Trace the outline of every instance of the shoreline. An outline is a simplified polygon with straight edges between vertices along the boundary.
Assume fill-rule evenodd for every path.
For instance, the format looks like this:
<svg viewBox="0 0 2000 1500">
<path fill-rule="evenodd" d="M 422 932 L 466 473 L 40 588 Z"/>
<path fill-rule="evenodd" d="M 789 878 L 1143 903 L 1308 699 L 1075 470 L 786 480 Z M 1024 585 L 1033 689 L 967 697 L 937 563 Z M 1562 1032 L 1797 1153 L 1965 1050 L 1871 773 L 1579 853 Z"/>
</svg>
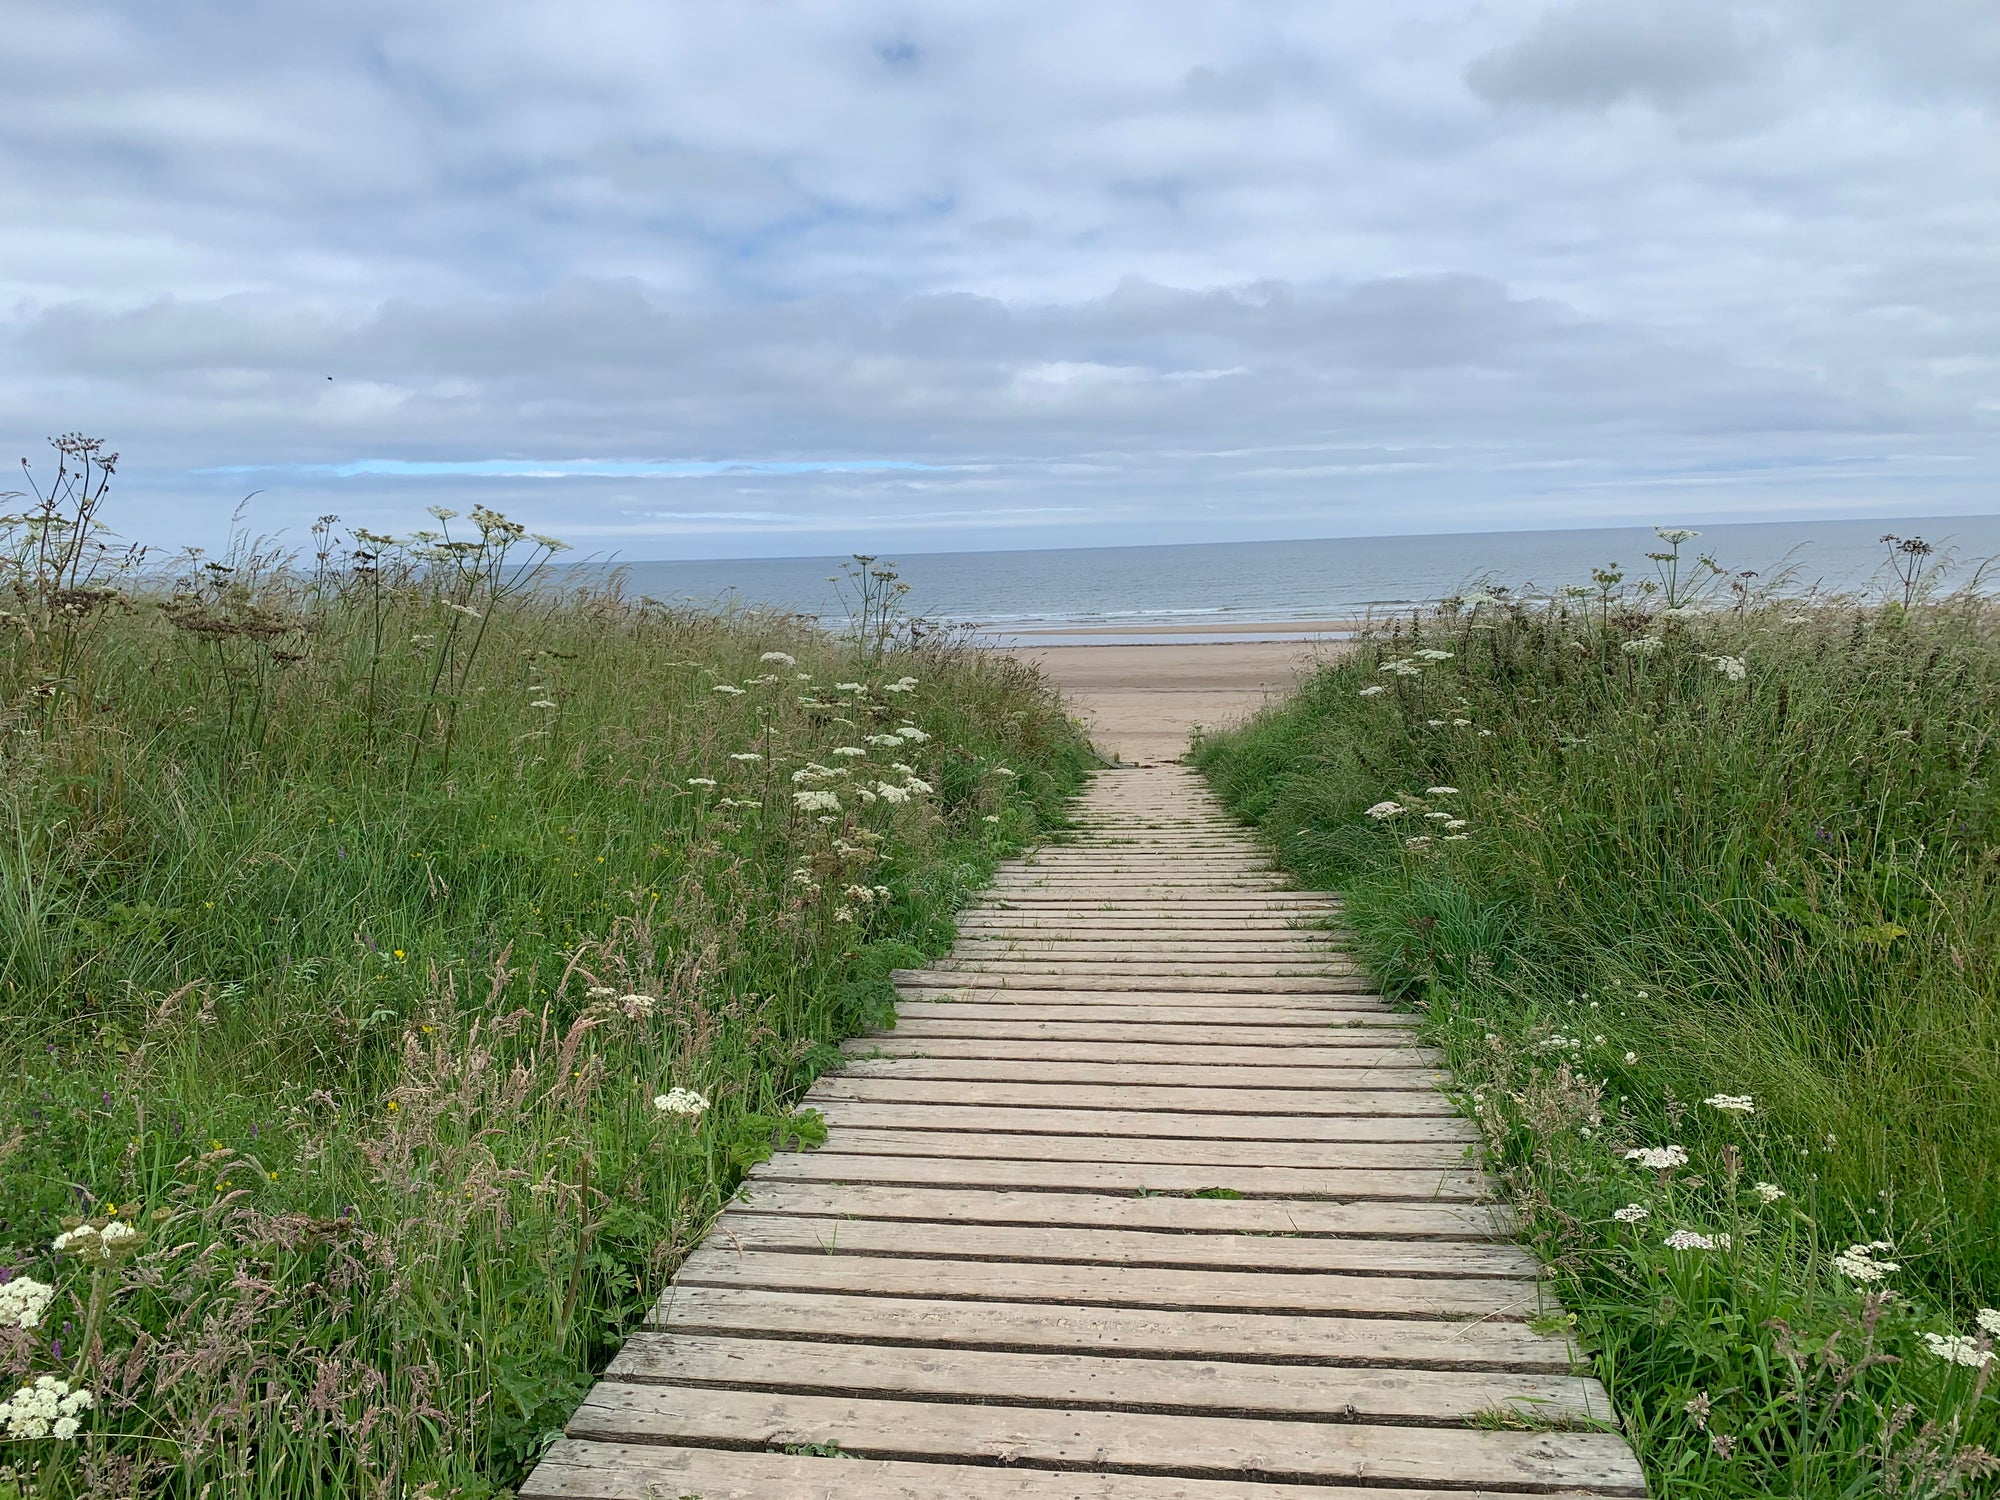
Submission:
<svg viewBox="0 0 2000 1500">
<path fill-rule="evenodd" d="M 1350 640 L 1370 623 L 1364 620 L 1317 618 L 1298 620 L 1246 620 L 1212 624 L 1176 623 L 1043 625 L 1014 628 L 992 626 L 976 627 L 971 635 L 975 644 L 986 648 L 1010 650 L 1102 646 L 1186 646 L 1277 644 L 1303 645 Z"/>
</svg>

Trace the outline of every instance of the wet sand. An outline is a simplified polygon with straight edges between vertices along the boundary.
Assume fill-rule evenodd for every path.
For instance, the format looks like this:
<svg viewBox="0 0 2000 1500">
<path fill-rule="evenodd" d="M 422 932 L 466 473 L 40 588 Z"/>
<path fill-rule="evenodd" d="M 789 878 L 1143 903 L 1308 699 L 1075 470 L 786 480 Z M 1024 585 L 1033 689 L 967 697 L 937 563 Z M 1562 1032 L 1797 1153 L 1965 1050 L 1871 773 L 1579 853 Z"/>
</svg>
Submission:
<svg viewBox="0 0 2000 1500">
<path fill-rule="evenodd" d="M 1192 726 L 1222 727 L 1247 717 L 1270 698 L 1283 695 L 1314 661 L 1344 650 L 1339 642 L 1284 641 L 1179 645 L 1075 645 L 1015 648 L 1014 654 L 1040 664 L 1070 699 L 1087 724 L 1100 751 L 1133 765 L 1173 761 L 1185 752 Z"/>
</svg>

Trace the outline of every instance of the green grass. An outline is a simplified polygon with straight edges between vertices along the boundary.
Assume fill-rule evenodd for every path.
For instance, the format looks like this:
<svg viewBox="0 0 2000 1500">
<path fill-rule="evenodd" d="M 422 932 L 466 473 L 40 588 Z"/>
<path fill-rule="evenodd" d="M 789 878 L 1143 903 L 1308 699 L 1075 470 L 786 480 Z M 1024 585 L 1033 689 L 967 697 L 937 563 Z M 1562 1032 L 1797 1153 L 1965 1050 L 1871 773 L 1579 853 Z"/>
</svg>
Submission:
<svg viewBox="0 0 2000 1500">
<path fill-rule="evenodd" d="M 303 572 L 246 548 L 214 567 L 189 559 L 177 590 L 140 589 L 115 555 L 74 547 L 75 487 L 63 506 L 11 523 L 0 563 L 0 1164 L 0 1271 L 54 1285 L 56 1298 L 35 1329 L 0 1328 L 0 1376 L 56 1375 L 96 1391 L 80 1436 L 0 1446 L 36 1495 L 485 1495 L 518 1480 L 752 1163 L 824 1131 L 795 1105 L 840 1041 L 888 1015 L 888 971 L 949 944 L 955 910 L 1001 855 L 1060 819 L 1063 799 L 1093 762 L 1050 687 L 1018 662 L 881 629 L 847 644 L 777 614 L 677 610 L 603 589 L 552 593 L 536 542 L 487 513 L 470 534 L 336 548 Z M 64 1226 L 118 1221 L 142 1232 L 105 1261 L 50 1250 Z M 654 1106 L 675 1087 L 708 1101 L 692 1118 Z M 832 791 L 838 812 L 801 809 L 797 792 Z"/>
<path fill-rule="evenodd" d="M 1628 590 L 1615 574 L 1534 605 L 1485 594 L 1377 633 L 1242 730 L 1207 739 L 1196 758 L 1228 805 L 1259 824 L 1307 883 L 1344 890 L 1359 952 L 1446 1051 L 1463 1098 L 1662 1496 L 1980 1493 L 2000 1426 L 1988 1373 L 1937 1357 L 1923 1335 L 1972 1337 L 1974 1356 L 1991 1348 L 1977 1317 L 2000 1301 L 2000 606 L 1978 596 L 1928 597 L 1919 585 L 1889 603 L 1760 601 L 1740 591 L 1729 606 L 1686 611 L 1678 543 L 1660 556 L 1663 588 Z M 1880 1241 L 1898 1269 L 1872 1285 L 1841 1274 L 1833 1259 L 1852 1245 Z M 1681 1145 L 1686 1166 L 1643 1171 L 1624 1151 Z M 1678 1229 L 1711 1236 L 1717 1248 L 1674 1250 L 1663 1241 Z M 1704 1101 L 1748 1095 L 1749 1114 Z"/>
</svg>

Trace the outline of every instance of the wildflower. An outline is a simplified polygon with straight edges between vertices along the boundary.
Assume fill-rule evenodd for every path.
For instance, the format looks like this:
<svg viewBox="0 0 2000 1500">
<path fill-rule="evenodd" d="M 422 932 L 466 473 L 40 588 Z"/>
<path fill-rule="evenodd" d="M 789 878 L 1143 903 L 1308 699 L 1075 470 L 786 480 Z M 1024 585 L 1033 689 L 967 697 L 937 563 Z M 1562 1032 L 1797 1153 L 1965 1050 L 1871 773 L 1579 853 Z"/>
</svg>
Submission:
<svg viewBox="0 0 2000 1500">
<path fill-rule="evenodd" d="M 1724 677 L 1732 681 L 1743 681 L 1747 675 L 1747 665 L 1741 657 L 1723 655 L 1709 658 Z"/>
<path fill-rule="evenodd" d="M 1768 1204 L 1773 1203 L 1787 1196 L 1786 1192 L 1781 1186 L 1769 1182 L 1759 1181 L 1753 1184 L 1753 1191 L 1762 1203 Z"/>
<path fill-rule="evenodd" d="M 914 776 L 909 776 L 904 789 L 907 791 L 921 795 L 930 795 L 934 790 L 932 785 Z"/>
<path fill-rule="evenodd" d="M 1459 795 L 1459 789 L 1449 786 L 1431 786 L 1426 789 L 1426 795 Z"/>
<path fill-rule="evenodd" d="M 830 753 L 835 756 L 846 757 L 865 757 L 867 752 L 864 748 L 857 746 L 840 746 L 832 749 Z"/>
<path fill-rule="evenodd" d="M 1444 823 L 1444 827 L 1449 830 L 1456 830 L 1469 826 L 1469 820 L 1462 818 L 1454 818 L 1448 817 Z"/>
<path fill-rule="evenodd" d="M 1664 1242 L 1667 1248 L 1675 1250 L 1688 1250 L 1711 1251 L 1719 1248 L 1725 1250 L 1730 1249 L 1731 1237 L 1727 1234 L 1709 1235 L 1690 1230 L 1676 1230 L 1665 1237 Z"/>
<path fill-rule="evenodd" d="M 760 664 L 773 664 L 788 669 L 796 668 L 797 664 L 795 657 L 781 651 L 770 651 L 761 654 L 759 658 Z"/>
<path fill-rule="evenodd" d="M 910 799 L 911 794 L 908 789 L 883 782 L 878 782 L 875 789 L 877 795 L 883 800 L 892 804 L 907 803 Z"/>
<path fill-rule="evenodd" d="M 543 698 L 532 701 L 527 705 L 532 709 L 552 710 L 558 706 L 553 700 Z"/>
<path fill-rule="evenodd" d="M 883 688 L 884 692 L 899 694 L 914 692 L 918 686 L 918 680 L 912 677 L 906 676 L 893 683 L 885 684 Z"/>
<path fill-rule="evenodd" d="M 902 738 L 897 734 L 869 735 L 865 740 L 865 744 L 885 748 L 900 748 L 903 743 Z"/>
<path fill-rule="evenodd" d="M 1378 668 L 1379 671 L 1387 672 L 1400 676 L 1410 677 L 1420 675 L 1421 669 L 1413 662 L 1407 659 L 1398 659 L 1382 662 Z"/>
<path fill-rule="evenodd" d="M 732 684 L 715 684 L 711 690 L 716 693 L 727 695 L 743 695 L 746 690 Z"/>
<path fill-rule="evenodd" d="M 1443 727 L 1446 722 L 1444 719 L 1433 718 L 1425 721 L 1428 727 Z"/>
<path fill-rule="evenodd" d="M 1705 1390 L 1684 1403 L 1684 1410 L 1694 1423 L 1698 1429 L 1705 1429 L 1712 1407 L 1712 1401 Z"/>
<path fill-rule="evenodd" d="M 1628 1050 L 1624 1055 L 1623 1060 L 1624 1064 L 1628 1066 L 1635 1064 L 1638 1060 L 1638 1055 L 1633 1051 Z"/>
<path fill-rule="evenodd" d="M 55 1295 L 55 1287 L 26 1276 L 18 1276 L 0 1286 L 0 1328 L 32 1329 L 37 1327 Z"/>
<path fill-rule="evenodd" d="M 1635 1148 L 1625 1152 L 1625 1158 L 1637 1162 L 1642 1168 L 1663 1171 L 1686 1165 L 1689 1159 L 1686 1150 L 1677 1143 L 1657 1148 Z"/>
<path fill-rule="evenodd" d="M 1450 813 L 1439 811 L 1432 811 L 1424 814 L 1425 819 L 1444 821 L 1453 821 Z M 1465 820 L 1454 820 L 1462 826 Z"/>
<path fill-rule="evenodd" d="M 878 799 L 874 791 L 865 787 L 855 787 L 854 793 L 864 805 L 873 805 Z"/>
<path fill-rule="evenodd" d="M 794 784 L 802 784 L 831 778 L 846 774 L 845 768 L 830 768 L 814 762 L 792 772 L 791 779 Z"/>
<path fill-rule="evenodd" d="M 998 815 L 990 814 L 982 817 L 982 822 L 990 824 L 997 824 L 1001 821 Z"/>
<path fill-rule="evenodd" d="M 633 993 L 619 997 L 617 1003 L 622 1012 L 630 1019 L 639 1019 L 652 1015 L 659 1002 L 656 997 L 638 993 Z"/>
<path fill-rule="evenodd" d="M 1736 1436 L 1715 1432 L 1710 1435 L 1711 1450 L 1717 1458 L 1726 1462 L 1733 1457 L 1737 1444 Z"/>
<path fill-rule="evenodd" d="M 763 756 L 755 752 L 741 752 L 730 754 L 728 758 L 733 761 L 743 763 L 754 763 L 762 761 Z"/>
<path fill-rule="evenodd" d="M 587 998 L 595 1000 L 611 998 L 616 992 L 611 986 L 601 985 L 590 985 L 586 991 Z"/>
<path fill-rule="evenodd" d="M 1877 1242 L 1850 1245 L 1846 1250 L 1832 1258 L 1832 1266 L 1840 1274 L 1848 1279 L 1867 1284 L 1880 1283 L 1888 1274 L 1900 1269 L 1899 1263 L 1874 1259 L 1877 1250 L 1885 1251 L 1892 1248 L 1888 1242 Z"/>
<path fill-rule="evenodd" d="M 836 692 L 860 693 L 866 691 L 865 685 L 858 682 L 844 682 L 834 684 Z"/>
<path fill-rule="evenodd" d="M 1710 1107 L 1722 1112 L 1747 1115 L 1756 1112 L 1752 1096 L 1737 1096 L 1722 1094 L 1707 1097 L 1703 1102 Z"/>
<path fill-rule="evenodd" d="M 745 799 L 725 798 L 719 800 L 716 806 L 724 808 L 735 808 L 756 809 L 761 807 L 761 803 L 753 799 Z"/>
<path fill-rule="evenodd" d="M 799 810 L 810 813 L 826 812 L 835 813 L 841 811 L 841 804 L 836 794 L 826 790 L 807 790 L 793 793 L 794 804 Z"/>
<path fill-rule="evenodd" d="M 914 767 L 902 762 L 898 761 L 892 763 L 891 769 L 907 777 L 916 775 Z"/>
<path fill-rule="evenodd" d="M 1661 540 L 1675 546 L 1697 538 L 1702 534 L 1698 531 L 1684 528 L 1668 528 L 1654 527 L 1656 534 Z"/>
<path fill-rule="evenodd" d="M 1470 835 L 1463 833 L 1452 833 L 1443 836 L 1443 841 L 1465 841 L 1469 839 Z"/>
<path fill-rule="evenodd" d="M 703 777 L 689 777 L 686 784 L 691 786 L 713 788 L 718 784 L 713 778 Z"/>
<path fill-rule="evenodd" d="M 910 744 L 921 744 L 926 742 L 932 737 L 921 729 L 911 725 L 906 725 L 899 728 L 896 732 L 899 737 Z M 1004 774 L 1013 775 L 1010 770 Z"/>
<path fill-rule="evenodd" d="M 1620 648 L 1624 653 L 1634 655 L 1649 654 L 1663 647 L 1665 641 L 1659 637 L 1647 636 L 1625 641 Z"/>
<path fill-rule="evenodd" d="M 993 767 L 990 774 L 1007 778 L 1013 779 L 1017 777 L 1017 773 L 1005 766 Z"/>
<path fill-rule="evenodd" d="M 1387 690 L 1385 686 L 1380 684 L 1373 684 L 1359 690 L 1359 696 L 1367 697 L 1379 695 Z"/>
<path fill-rule="evenodd" d="M 662 1112 L 697 1120 L 709 1107 L 709 1101 L 699 1093 L 688 1089 L 676 1087 L 668 1092 L 655 1097 L 653 1101 L 655 1108 Z"/>
<path fill-rule="evenodd" d="M 1385 800 L 1374 805 L 1365 810 L 1365 815 L 1381 821 L 1398 815 L 1407 810 L 1400 804 L 1392 800 Z"/>
<path fill-rule="evenodd" d="M 1429 836 L 1418 836 L 1404 839 L 1406 847 L 1414 849 L 1421 849 L 1427 847 L 1433 842 Z"/>
<path fill-rule="evenodd" d="M 115 1258 L 122 1248 L 141 1238 L 139 1231 L 128 1224 L 114 1220 L 99 1228 L 86 1222 L 57 1236 L 52 1245 L 53 1250 L 84 1260 L 107 1262 Z"/>
<path fill-rule="evenodd" d="M 1922 1336 L 1933 1355 L 1950 1363 L 1975 1368 L 1983 1368 L 1992 1361 L 1994 1356 L 1991 1348 L 1980 1348 L 1980 1340 L 1968 1335 L 1942 1335 L 1925 1332 Z"/>
<path fill-rule="evenodd" d="M 1612 1218 L 1617 1221 L 1628 1224 L 1638 1223 L 1650 1217 L 1650 1209 L 1637 1203 L 1633 1203 L 1612 1212 Z"/>
<path fill-rule="evenodd" d="M 1416 650 L 1412 655 L 1419 660 L 1435 663 L 1453 659 L 1455 653 L 1433 648 Z"/>
<path fill-rule="evenodd" d="M 0 1402 L 0 1435 L 18 1439 L 37 1439 L 52 1436 L 60 1441 L 68 1441 L 76 1435 L 81 1425 L 78 1413 L 94 1406 L 94 1396 L 88 1389 L 72 1388 L 68 1382 L 53 1376 L 45 1375 L 36 1379 L 32 1385 L 23 1385 L 6 1402 Z"/>
<path fill-rule="evenodd" d="M 1473 721 L 1466 718 L 1454 718 L 1451 722 L 1454 727 L 1470 727 Z M 1483 733 L 1489 731 L 1482 731 Z"/>
<path fill-rule="evenodd" d="M 2000 1310 L 1988 1308 L 1980 1308 L 1976 1315 L 1977 1326 L 1990 1335 L 2000 1336 Z"/>
</svg>

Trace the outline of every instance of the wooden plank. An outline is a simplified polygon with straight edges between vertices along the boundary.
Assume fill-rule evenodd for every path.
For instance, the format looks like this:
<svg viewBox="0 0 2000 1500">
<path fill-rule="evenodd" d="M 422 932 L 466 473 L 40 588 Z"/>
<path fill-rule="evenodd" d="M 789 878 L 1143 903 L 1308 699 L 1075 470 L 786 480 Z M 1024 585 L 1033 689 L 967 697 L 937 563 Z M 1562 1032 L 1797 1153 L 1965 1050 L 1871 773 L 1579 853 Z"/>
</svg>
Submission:
<svg viewBox="0 0 2000 1500">
<path fill-rule="evenodd" d="M 1190 1035 L 1229 1031 L 1250 1034 L 1287 1030 L 1337 1038 L 1343 1046 L 1405 1046 L 1417 1032 L 1410 1016 L 1359 1000 L 1343 1006 L 1307 1004 L 1246 1007 L 1223 995 L 1224 1004 L 1147 1004 L 1122 995 L 1084 1004 L 1049 1004 L 1035 999 L 1033 990 L 1004 990 L 971 998 L 905 998 L 897 1009 L 899 1031 L 906 1026 L 1003 1026 L 1009 1030 L 1051 1025 L 1074 1029 L 1076 1036 L 1108 1030 L 1172 1030 Z M 962 994 L 951 989 L 933 994 Z"/>
<path fill-rule="evenodd" d="M 883 1057 L 1113 1063 L 1209 1063 L 1239 1067 L 1374 1068 L 1380 1066 L 1416 1070 L 1434 1078 L 1440 1065 L 1440 1055 L 1431 1048 L 1315 1045 L 1296 1039 L 1289 1048 L 1260 1045 L 1232 1045 L 1209 1042 L 1192 1043 L 1059 1041 L 1040 1037 L 1018 1039 L 948 1037 L 899 1031 L 844 1043 L 844 1052 L 856 1058 Z"/>
<path fill-rule="evenodd" d="M 1256 1480 L 1221 1481 L 942 1463 L 840 1459 L 661 1445 L 564 1440 L 553 1445 L 518 1493 L 522 1500 L 1271 1500 L 1271 1487 Z M 1495 1500 L 1492 1491 L 1286 1486 L 1281 1500 Z"/>
<path fill-rule="evenodd" d="M 1463 1144 L 1479 1139 L 1471 1123 L 1456 1115 L 1410 1116 L 1282 1116 L 968 1106 L 927 1100 L 915 1103 L 823 1102 L 819 1109 L 830 1126 L 941 1131 L 1177 1139 L 1197 1137 L 1219 1143 L 1244 1142 L 1448 1141 Z"/>
<path fill-rule="evenodd" d="M 1051 1192 L 1233 1194 L 1248 1198 L 1353 1199 L 1435 1201 L 1478 1201 L 1491 1195 L 1484 1174 L 1464 1166 L 1445 1168 L 1353 1168 L 1229 1167 L 1144 1163 L 1023 1162 L 1000 1159 L 884 1156 L 842 1153 L 830 1146 L 810 1153 L 782 1152 L 756 1167 L 749 1181 L 806 1181 L 979 1188 L 1009 1188 Z"/>
<path fill-rule="evenodd" d="M 1511 1213 L 1499 1204 L 1462 1201 L 1334 1201 L 1249 1198 L 1235 1200 L 893 1185 L 814 1183 L 762 1177 L 741 1187 L 735 1201 L 756 1211 L 828 1217 L 1184 1232 L 1326 1236 L 1402 1237 L 1414 1239 L 1481 1240 L 1507 1236 L 1516 1225 Z"/>
<path fill-rule="evenodd" d="M 1644 1481 L 1621 1438 L 1592 1432 L 1520 1432 L 1279 1421 L 1252 1418 L 1116 1413 L 711 1389 L 603 1382 L 591 1393 L 570 1423 L 570 1436 L 613 1442 L 648 1442 L 750 1449 L 821 1443 L 864 1458 L 965 1461 L 1225 1479 L 1254 1475 L 1267 1481 L 1485 1485 L 1498 1488 L 1546 1487 L 1552 1482 L 1614 1494 L 1644 1496 Z"/>
<path fill-rule="evenodd" d="M 928 972 L 956 974 L 992 973 L 1013 976 L 1047 974 L 1076 977 L 1108 975 L 1120 978 L 1154 976 L 1220 978 L 1362 978 L 1353 962 L 1322 955 L 1250 957 L 1232 954 L 1206 955 L 1181 949 L 1162 954 L 1131 953 L 1113 957 L 1081 957 L 1065 952 L 1045 955 L 1004 951 L 964 952 L 932 961 Z"/>
<path fill-rule="evenodd" d="M 878 1034 L 877 1040 L 888 1037 L 919 1042 L 934 1040 L 969 1041 L 983 1039 L 1021 1044 L 1117 1043 L 1135 1046 L 1167 1044 L 1216 1048 L 1219 1056 L 1224 1048 L 1309 1048 L 1329 1043 L 1355 1051 L 1370 1048 L 1401 1050 L 1411 1046 L 1410 1036 L 1388 1027 L 1351 1027 L 1317 1018 L 1289 1025 L 1145 1022 L 1087 1019 L 990 1020 L 955 1016 L 949 1012 L 966 1007 L 939 1007 L 940 1014 L 910 1015 L 915 1006 L 905 1006 L 893 1032 Z"/>
<path fill-rule="evenodd" d="M 890 1128 L 843 1125 L 822 1150 L 843 1154 L 886 1155 L 1111 1164 L 1169 1164 L 1223 1168 L 1258 1167 L 1317 1168 L 1462 1168 L 1472 1161 L 1472 1143 L 1461 1140 L 1362 1142 L 1230 1141 L 1212 1137 L 1111 1137 L 1089 1134 L 994 1133 L 941 1130 L 926 1127 Z"/>
<path fill-rule="evenodd" d="M 1539 1310 L 1538 1284 L 1517 1278 L 1407 1277 L 1361 1273 L 1319 1274 L 1032 1262 L 1008 1264 L 1002 1271 L 987 1261 L 751 1250 L 715 1239 L 698 1248 L 675 1275 L 676 1286 L 742 1287 L 833 1294 L 912 1297 L 969 1302 L 1049 1303 L 1069 1307 L 1148 1307 L 1171 1311 L 1237 1311 L 1269 1316 L 1361 1315 L 1424 1318 L 1525 1319 Z"/>
<path fill-rule="evenodd" d="M 667 1331 L 944 1347 L 1062 1351 L 1251 1362 L 1570 1373 L 1574 1354 L 1566 1342 L 1516 1321 L 1324 1316 L 1298 1317 L 1236 1312 L 1176 1311 L 1117 1306 L 1088 1307 L 1001 1301 L 965 1302 L 921 1297 L 861 1296 L 678 1285 L 669 1288 L 645 1321 Z"/>
<path fill-rule="evenodd" d="M 1408 1276 L 1473 1276 L 1535 1280 L 1540 1270 L 1534 1258 L 1514 1245 L 1479 1241 L 1416 1241 L 1390 1237 L 1313 1237 L 901 1221 L 774 1214 L 739 1205 L 728 1209 L 713 1238 L 722 1247 L 801 1253 L 844 1253 L 1006 1263 L 1039 1262 L 1296 1273 L 1367 1272 Z"/>
<path fill-rule="evenodd" d="M 943 1096 L 952 1103 L 1119 1110 L 1160 1110 L 1190 1113 L 1273 1115 L 1434 1115 L 1455 1113 L 1453 1105 L 1441 1096 L 1425 1090 L 1282 1090 L 1012 1082 L 958 1082 L 942 1091 L 935 1080 L 857 1077 L 844 1073 L 819 1079 L 802 1101 L 809 1106 L 823 1101 L 923 1102 Z"/>
<path fill-rule="evenodd" d="M 994 989 L 1087 989 L 1100 992 L 1127 991 L 1158 994 L 1178 993 L 1338 996 L 1376 993 L 1372 979 L 1359 975 L 1348 977 L 1234 977 L 1216 974 L 1139 974 L 1112 972 L 1064 973 L 1056 971 L 1015 973 L 989 965 L 958 970 L 949 967 L 892 971 L 892 983 L 924 988 L 950 988 L 954 981 Z"/>
<path fill-rule="evenodd" d="M 1342 1067 L 1287 1066 L 1281 1063 L 1251 1067 L 1222 1062 L 1181 1063 L 1161 1062 L 1115 1062 L 887 1056 L 857 1058 L 846 1065 L 841 1076 L 865 1079 L 927 1079 L 961 1081 L 1057 1083 L 1145 1087 L 1180 1086 L 1195 1088 L 1317 1091 L 1351 1089 L 1411 1089 L 1430 1092 L 1443 1076 L 1433 1067 L 1380 1061 Z"/>
<path fill-rule="evenodd" d="M 913 1361 L 906 1351 L 876 1346 L 721 1338 L 640 1330 L 630 1338 L 607 1369 L 607 1378 L 637 1384 L 790 1390 L 810 1394 L 980 1402 L 1071 1410 L 1114 1410 L 1436 1425 L 1462 1424 L 1490 1413 L 1511 1411 L 1540 1423 L 1601 1423 L 1610 1416 L 1610 1405 L 1597 1381 L 1584 1377 L 1497 1372 L 1346 1369 L 949 1349 Z"/>
</svg>

